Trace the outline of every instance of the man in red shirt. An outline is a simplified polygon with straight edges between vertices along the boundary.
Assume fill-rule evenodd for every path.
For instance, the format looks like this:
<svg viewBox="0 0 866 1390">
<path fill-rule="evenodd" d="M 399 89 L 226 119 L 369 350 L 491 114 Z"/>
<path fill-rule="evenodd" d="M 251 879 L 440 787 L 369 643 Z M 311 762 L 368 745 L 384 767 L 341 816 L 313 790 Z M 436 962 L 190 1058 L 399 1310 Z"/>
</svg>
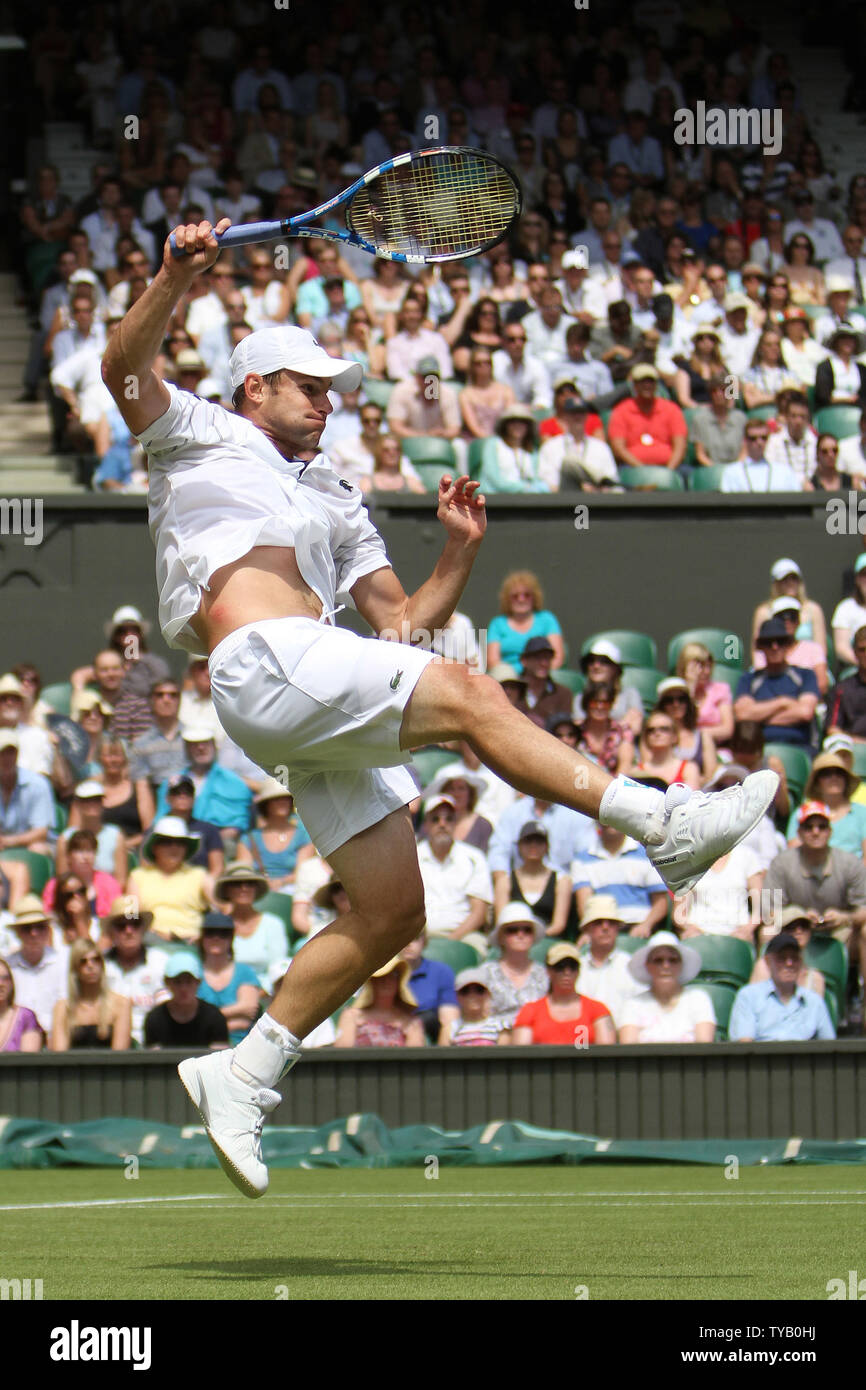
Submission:
<svg viewBox="0 0 866 1390">
<path fill-rule="evenodd" d="M 635 395 L 619 403 L 612 412 L 608 426 L 609 443 L 618 463 L 630 467 L 653 466 L 677 469 L 685 457 L 688 432 L 686 420 L 678 405 L 656 396 L 659 373 L 652 364 L 638 364 L 630 374 Z"/>
</svg>

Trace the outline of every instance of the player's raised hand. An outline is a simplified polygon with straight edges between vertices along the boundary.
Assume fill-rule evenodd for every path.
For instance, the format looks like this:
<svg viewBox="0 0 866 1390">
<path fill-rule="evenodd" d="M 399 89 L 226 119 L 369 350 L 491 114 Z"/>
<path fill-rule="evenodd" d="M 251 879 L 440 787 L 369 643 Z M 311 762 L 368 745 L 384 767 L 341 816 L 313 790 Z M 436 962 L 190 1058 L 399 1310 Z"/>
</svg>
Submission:
<svg viewBox="0 0 866 1390">
<path fill-rule="evenodd" d="M 447 474 L 440 478 L 437 515 L 451 538 L 467 543 L 479 542 L 485 533 L 487 521 L 484 496 L 478 490 L 481 483 L 471 480 L 466 474 L 453 479 Z"/>
<path fill-rule="evenodd" d="M 176 226 L 164 244 L 163 267 L 168 273 L 188 278 L 209 269 L 215 262 L 220 249 L 214 233 L 224 233 L 231 225 L 230 219 L 226 217 L 217 222 L 215 229 L 207 219 L 199 223 Z M 180 257 L 173 254 L 171 244 L 172 237 L 184 254 Z"/>
</svg>

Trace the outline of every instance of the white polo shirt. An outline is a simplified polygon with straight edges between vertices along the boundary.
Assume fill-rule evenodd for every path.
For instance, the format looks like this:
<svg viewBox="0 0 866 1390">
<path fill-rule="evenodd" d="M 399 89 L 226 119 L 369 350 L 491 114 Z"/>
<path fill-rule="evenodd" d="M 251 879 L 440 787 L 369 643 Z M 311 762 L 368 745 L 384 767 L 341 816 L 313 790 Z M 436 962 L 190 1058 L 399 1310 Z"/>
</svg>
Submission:
<svg viewBox="0 0 866 1390">
<path fill-rule="evenodd" d="M 145 951 L 145 958 L 130 969 L 124 969 L 112 952 L 106 958 L 106 979 L 110 989 L 122 996 L 130 999 L 132 1012 L 132 1038 L 141 1046 L 144 1042 L 144 1021 L 147 1014 L 155 1005 L 169 998 L 171 993 L 164 984 L 164 971 L 169 957 L 167 953 L 155 947 L 147 947 Z"/>
<path fill-rule="evenodd" d="M 491 876 L 482 851 L 456 840 L 445 859 L 440 861 L 434 854 L 428 840 L 418 843 L 418 860 L 424 888 L 428 932 L 432 935 L 449 935 L 468 915 L 471 909 L 470 898 L 480 899 L 489 905 L 493 903 L 493 890 Z"/>
<path fill-rule="evenodd" d="M 46 1035 L 51 1033 L 53 1009 L 56 1003 L 67 995 L 67 972 L 65 956 L 50 947 L 46 947 L 40 962 L 35 965 L 28 964 L 19 949 L 8 957 L 8 964 L 12 973 L 15 987 L 15 1003 L 32 1010 Z"/>
<path fill-rule="evenodd" d="M 383 541 L 367 517 L 360 491 L 339 477 L 321 454 L 308 463 L 283 458 L 265 434 L 248 420 L 166 383 L 172 401 L 165 413 L 138 437 L 150 460 L 148 501 L 150 530 L 156 546 L 160 625 L 167 644 L 198 653 L 202 645 L 189 624 L 213 573 L 261 545 L 293 546 L 301 576 L 321 601 L 326 616 L 341 602 L 353 606 L 349 590 L 363 575 L 390 565 Z"/>
<path fill-rule="evenodd" d="M 616 947 L 600 965 L 594 961 L 588 947 L 580 950 L 581 966 L 579 977 L 579 993 L 606 1005 L 610 1011 L 616 1026 L 620 1026 L 622 1010 L 629 999 L 644 991 L 645 986 L 628 973 L 628 965 L 631 958 L 628 952 Z"/>
</svg>

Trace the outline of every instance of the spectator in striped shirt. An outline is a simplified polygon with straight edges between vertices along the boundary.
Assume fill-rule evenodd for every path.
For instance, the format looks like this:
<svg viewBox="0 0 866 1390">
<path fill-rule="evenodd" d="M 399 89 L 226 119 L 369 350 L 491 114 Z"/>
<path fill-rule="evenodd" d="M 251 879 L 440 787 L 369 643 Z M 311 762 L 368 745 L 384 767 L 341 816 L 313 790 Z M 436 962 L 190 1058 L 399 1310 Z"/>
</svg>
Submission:
<svg viewBox="0 0 866 1390">
<path fill-rule="evenodd" d="M 450 1020 L 443 1026 L 440 1036 L 440 1044 L 459 1046 L 483 1046 L 506 1045 L 510 1042 L 510 1029 L 505 1019 L 491 1013 L 492 996 L 482 970 L 469 968 L 459 972 L 455 982 L 455 986 L 460 1014 L 459 1018 Z"/>
</svg>

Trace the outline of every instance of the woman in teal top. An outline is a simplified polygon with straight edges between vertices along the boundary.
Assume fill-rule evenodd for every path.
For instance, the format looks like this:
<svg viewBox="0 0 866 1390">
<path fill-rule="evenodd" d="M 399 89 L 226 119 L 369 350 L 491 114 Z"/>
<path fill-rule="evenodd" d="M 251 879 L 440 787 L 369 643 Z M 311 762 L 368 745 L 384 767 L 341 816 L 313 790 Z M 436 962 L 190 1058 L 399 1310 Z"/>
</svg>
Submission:
<svg viewBox="0 0 866 1390">
<path fill-rule="evenodd" d="M 258 1016 L 260 999 L 264 996 L 256 972 L 250 965 L 236 962 L 233 953 L 234 925 L 231 917 L 216 912 L 206 914 L 203 921 L 200 948 L 203 976 L 197 992 L 199 998 L 219 1008 L 225 1017 L 229 1028 L 229 1041 L 233 1047 L 246 1035 Z"/>
<path fill-rule="evenodd" d="M 847 852 L 866 860 L 866 806 L 850 801 L 860 781 L 835 753 L 820 754 L 814 761 L 804 793 L 804 801 L 817 801 L 826 804 L 830 811 L 831 819 L 830 847 Z M 793 811 L 789 821 L 788 836 L 790 842 L 796 841 L 798 832 L 797 812 Z"/>
<path fill-rule="evenodd" d="M 501 661 L 520 669 L 523 650 L 530 637 L 543 636 L 548 638 L 554 651 L 552 671 L 564 665 L 565 654 L 561 627 L 554 614 L 543 607 L 544 597 L 537 575 L 529 571 L 514 571 L 507 575 L 500 590 L 500 613 L 488 624 L 487 665 L 489 669 Z"/>
<path fill-rule="evenodd" d="M 507 408 L 497 422 L 494 435 L 484 440 L 481 447 L 480 489 L 484 494 L 507 493 L 549 493 L 550 489 L 538 473 L 538 442 L 537 427 L 531 411 L 523 404 L 514 404 Z"/>
<path fill-rule="evenodd" d="M 260 827 L 242 835 L 235 862 L 252 864 L 267 878 L 270 891 L 290 893 L 298 863 L 315 854 L 308 832 L 294 814 L 294 802 L 287 788 L 276 779 L 268 779 L 255 799 L 256 810 L 262 823 Z"/>
</svg>

